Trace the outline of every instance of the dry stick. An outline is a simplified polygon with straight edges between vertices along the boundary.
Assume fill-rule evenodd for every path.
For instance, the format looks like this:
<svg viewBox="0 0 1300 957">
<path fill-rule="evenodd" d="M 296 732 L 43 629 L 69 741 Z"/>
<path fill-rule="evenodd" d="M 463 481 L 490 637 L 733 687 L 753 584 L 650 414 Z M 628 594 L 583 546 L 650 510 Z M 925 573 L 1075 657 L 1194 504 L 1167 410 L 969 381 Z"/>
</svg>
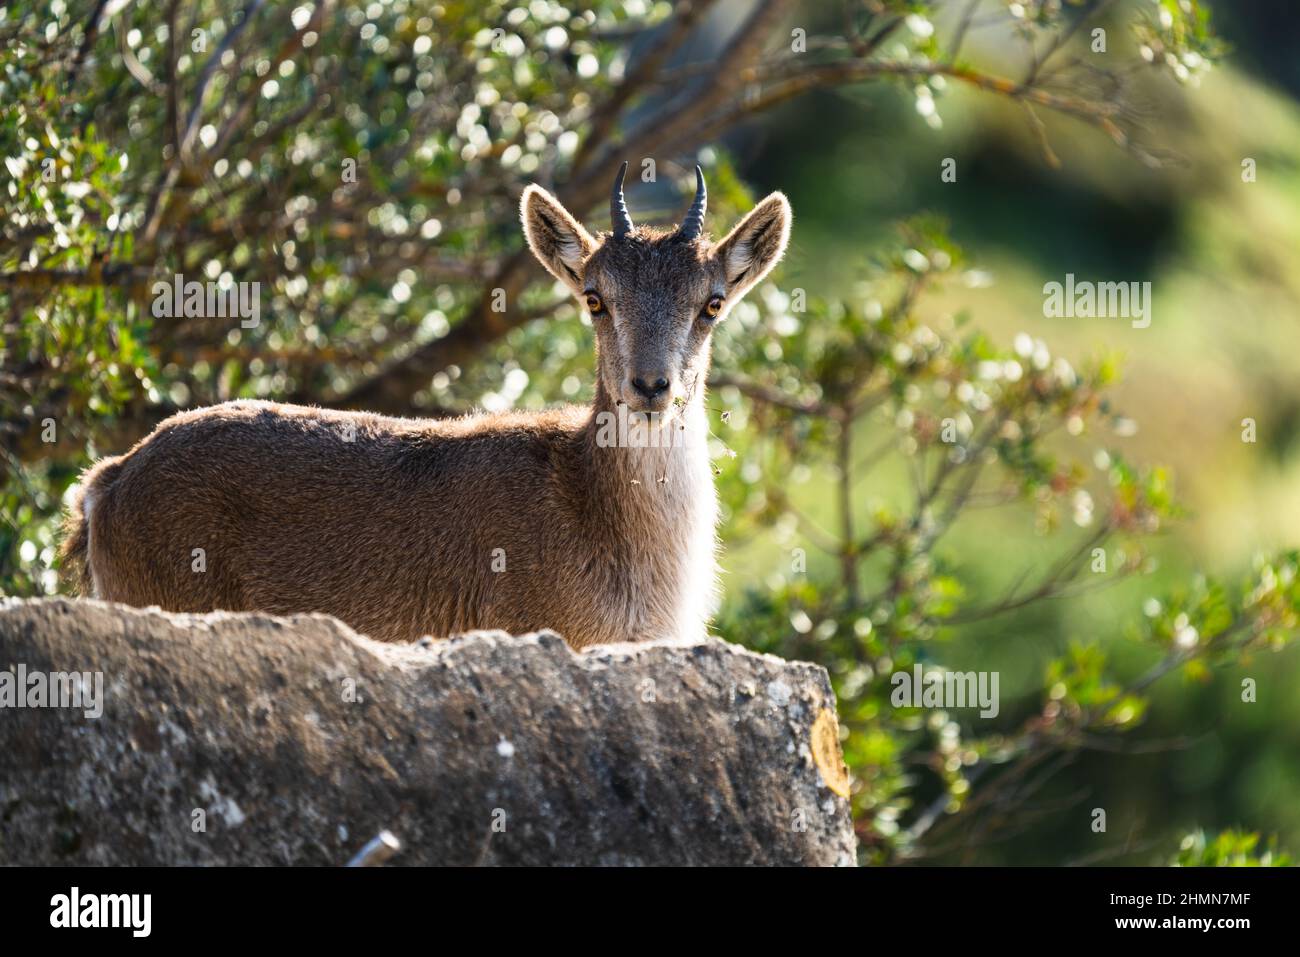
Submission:
<svg viewBox="0 0 1300 957">
<path fill-rule="evenodd" d="M 1124 696 L 1134 695 L 1141 692 L 1168 673 L 1208 652 L 1212 645 L 1225 645 L 1232 650 L 1241 650 L 1254 637 L 1248 634 L 1244 639 L 1235 643 L 1225 640 L 1251 625 L 1254 621 L 1248 615 L 1237 618 L 1222 631 L 1194 649 L 1186 651 L 1178 649 L 1171 650 L 1164 658 L 1122 691 Z"/>
<path fill-rule="evenodd" d="M 1052 42 L 1041 58 L 1034 52 L 1033 63 L 1022 85 L 1031 85 L 1039 78 L 1043 69 L 1056 53 L 1087 23 L 1099 19 L 1116 0 L 1103 0 L 1095 9 L 1083 12 L 1065 29 L 1058 32 L 1054 37 Z"/>
<path fill-rule="evenodd" d="M 181 150 L 186 151 L 191 147 L 199 128 L 198 124 L 202 111 L 204 98 L 225 53 L 248 26 L 265 3 L 265 0 L 252 0 L 246 7 L 240 21 L 229 29 L 205 64 L 200 76 L 193 103 L 186 120 L 181 139 Z"/>
<path fill-rule="evenodd" d="M 260 94 L 265 85 L 277 75 L 279 66 L 303 48 L 303 43 L 307 33 L 321 30 L 326 4 L 321 0 L 317 0 L 314 10 L 307 23 L 283 42 L 269 68 L 248 92 L 238 109 L 225 120 L 210 153 L 217 155 L 223 155 L 238 130 L 246 121 L 260 98 Z"/>
<path fill-rule="evenodd" d="M 702 119 L 730 100 L 754 78 L 750 74 L 762 55 L 763 45 L 771 31 L 781 22 L 794 6 L 794 0 L 760 0 L 753 12 L 716 57 L 717 68 L 702 89 L 689 89 L 665 103 L 628 135 L 623 143 L 608 146 L 584 169 L 577 172 L 571 187 L 577 191 L 594 190 L 597 196 L 605 190 L 608 170 L 618 155 L 640 156 L 653 154 L 665 144 L 689 136 Z"/>
<path fill-rule="evenodd" d="M 180 115 L 178 98 L 179 88 L 177 69 L 178 62 L 177 37 L 177 27 L 179 15 L 180 0 L 170 0 L 167 13 L 168 27 L 168 37 L 165 51 L 166 85 L 167 104 L 166 112 L 167 135 L 174 148 L 178 150 L 182 132 L 180 126 Z M 185 36 L 193 36 L 188 31 Z"/>
<path fill-rule="evenodd" d="M 166 104 L 161 139 L 171 145 L 173 159 L 180 155 L 181 134 L 180 119 L 178 62 L 179 56 L 177 30 L 180 0 L 170 0 L 166 14 L 168 29 L 167 40 L 163 55 L 164 60 L 165 88 L 163 92 Z M 177 329 L 174 323 L 155 323 L 149 331 L 148 338 L 149 345 L 161 352 L 171 349 L 174 345 Z M 183 265 L 191 246 L 183 236 L 173 245 L 174 261 Z M 138 297 L 131 297 L 138 307 L 143 305 Z M 118 238 L 116 229 L 109 243 Z"/>
<path fill-rule="evenodd" d="M 972 70 L 943 64 L 857 63 L 848 62 L 818 65 L 770 86 L 761 95 L 747 100 L 702 122 L 688 140 L 665 142 L 664 149 L 676 150 L 688 142 L 701 142 L 714 138 L 748 117 L 770 109 L 810 90 L 848 84 L 879 76 L 949 76 L 979 88 L 1025 102 L 1030 102 L 1080 119 L 1102 130 L 1115 142 L 1147 165 L 1158 164 L 1159 159 L 1134 144 L 1112 118 L 1124 112 L 1117 106 L 1099 104 L 1038 89 L 1024 89 L 1004 78 L 984 75 Z"/>
<path fill-rule="evenodd" d="M 856 607 L 859 600 L 858 568 L 855 541 L 856 537 L 852 504 L 852 427 L 855 420 L 842 409 L 839 416 L 840 433 L 837 438 L 836 451 L 839 474 L 837 483 L 841 529 L 841 578 L 846 591 L 846 599 L 850 605 Z"/>
<path fill-rule="evenodd" d="M 1081 749 L 1110 753 L 1138 754 L 1161 753 L 1184 750 L 1210 740 L 1213 733 L 1208 731 L 1195 736 L 1188 735 L 1151 741 L 1126 742 L 1119 744 L 1113 739 L 1090 734 L 1085 730 L 1075 734 L 1073 739 Z"/>
<path fill-rule="evenodd" d="M 324 105 L 320 97 L 314 97 L 271 125 L 260 135 L 247 142 L 243 158 L 255 164 L 264 152 L 272 146 L 278 137 L 296 127 L 309 117 L 320 110 Z M 216 193 L 209 205 L 218 208 L 224 206 L 235 196 L 253 189 L 255 185 L 260 188 L 261 184 L 250 180 L 238 184 L 232 189 Z M 208 232 L 221 233 L 226 228 L 223 223 L 215 222 L 209 225 Z M 215 156 L 223 153 L 220 142 L 212 151 Z M 241 220 L 233 220 L 230 225 L 237 226 Z"/>
<path fill-rule="evenodd" d="M 953 63 L 958 56 L 974 16 L 981 0 L 969 0 L 968 4 L 951 42 L 948 54 L 948 60 Z"/>
<path fill-rule="evenodd" d="M 0 274 L 0 288 L 5 288 L 36 292 L 48 292 L 60 288 L 108 287 L 121 285 L 130 286 L 147 284 L 150 271 L 147 266 L 130 263 L 116 263 L 105 266 L 98 260 L 93 260 L 85 270 L 34 269 Z"/>
<path fill-rule="evenodd" d="M 204 66 L 190 111 L 179 143 L 166 170 L 161 176 L 151 196 L 145 218 L 146 225 L 143 235 L 143 242 L 148 246 L 153 246 L 171 197 L 172 192 L 188 159 L 188 155 L 199 130 L 198 124 L 207 90 L 222 56 L 248 25 L 266 0 L 253 0 L 245 9 L 243 17 L 223 36 L 222 41 Z"/>
<path fill-rule="evenodd" d="M 117 36 L 119 53 L 128 72 L 147 91 L 155 96 L 163 96 L 165 92 L 161 84 L 134 54 L 127 41 L 126 31 L 115 28 L 115 32 Z"/>
<path fill-rule="evenodd" d="M 961 846 L 960 866 L 970 866 L 977 863 L 976 854 L 983 847 L 1020 837 L 1044 820 L 1059 820 L 1061 814 L 1077 806 L 1086 799 L 1090 792 L 1087 787 L 1078 787 L 1068 796 L 1055 801 L 1035 804 L 1025 804 L 1019 807 L 991 809 L 960 841 L 953 843 Z"/>
<path fill-rule="evenodd" d="M 998 416 L 986 427 L 984 434 L 972 443 L 965 458 L 960 463 L 947 456 L 942 459 L 930 484 L 918 496 L 915 509 L 918 516 L 937 498 L 948 478 L 953 472 L 964 464 L 977 462 L 993 439 L 997 436 L 1008 416 L 1004 413 Z M 922 475 L 922 487 L 924 482 Z"/>
<path fill-rule="evenodd" d="M 1068 867 L 1085 867 L 1114 860 L 1114 859 L 1155 849 L 1163 843 L 1160 838 L 1149 838 L 1145 840 L 1134 842 L 1133 837 L 1137 826 L 1133 825 L 1123 846 L 1111 848 L 1102 848 L 1067 861 L 1061 866 Z"/>
<path fill-rule="evenodd" d="M 675 20 L 651 49 L 625 78 L 593 116 L 589 132 L 573 163 L 575 168 L 583 168 L 589 159 L 592 149 L 605 141 L 616 125 L 623 107 L 652 80 L 670 56 L 677 51 L 693 31 L 697 23 L 717 0 L 685 0 L 679 6 Z"/>
<path fill-rule="evenodd" d="M 870 55 L 905 22 L 905 17 L 897 16 L 888 21 L 871 37 L 867 40 L 864 47 L 864 55 Z"/>
<path fill-rule="evenodd" d="M 729 387 L 737 389 L 741 394 L 756 401 L 805 415 L 826 416 L 830 414 L 832 408 L 822 401 L 811 399 L 801 399 L 777 388 L 771 387 L 736 374 L 714 372 L 708 379 L 708 388 L 715 389 Z"/>
<path fill-rule="evenodd" d="M 957 819 L 997 799 L 999 789 L 1004 789 L 1031 770 L 1052 752 L 1043 750 L 1041 738 L 1031 732 L 1022 746 L 1022 750 L 1009 769 L 988 789 L 972 795 L 955 814 L 942 819 L 942 812 L 951 797 L 947 794 L 940 795 L 927 809 L 909 831 L 909 837 L 917 839 L 928 833 L 936 835 L 951 829 Z M 996 766 L 988 760 L 974 766 L 966 779 L 971 786 Z"/>
<path fill-rule="evenodd" d="M 348 863 L 347 867 L 374 867 L 381 866 L 402 849 L 402 845 L 399 839 L 390 831 L 385 829 L 363 847 Z"/>
<path fill-rule="evenodd" d="M 1074 806 L 1086 796 L 1086 791 L 1075 797 L 1063 799 L 1055 806 L 1034 808 L 1027 805 L 1027 800 L 1065 767 L 1077 759 L 1073 752 L 1043 751 L 1048 764 L 1035 779 L 1028 779 L 1028 772 L 1021 776 L 1027 780 L 1019 784 L 1013 781 L 1010 787 L 993 790 L 989 809 L 977 819 L 961 838 L 963 863 L 969 863 L 971 854 L 980 844 L 985 835 L 990 835 L 991 839 L 1007 839 L 1025 831 L 1048 814 Z M 1019 819 L 1014 826 L 1007 825 L 1007 820 L 1013 810 L 1019 810 Z"/>
<path fill-rule="evenodd" d="M 1059 158 L 1052 149 L 1049 141 L 1045 124 L 1034 110 L 1032 104 L 1024 101 L 1023 106 L 1031 122 L 1031 126 L 1037 138 L 1044 160 L 1051 169 L 1060 169 L 1062 164 Z"/>
<path fill-rule="evenodd" d="M 789 512 L 795 516 L 797 522 L 811 541 L 821 550 L 829 555 L 840 556 L 843 552 L 843 546 L 835 537 L 826 532 L 797 507 L 789 498 L 784 489 L 773 485 L 767 485 L 767 494 L 777 507 Z"/>
<path fill-rule="evenodd" d="M 947 806 L 951 799 L 951 795 L 946 791 L 931 801 L 906 833 L 908 841 L 916 841 L 928 833 L 941 818 Z M 969 774 L 964 777 L 969 787 L 973 787 L 988 771 L 992 765 L 988 762 L 983 762 L 974 766 Z"/>
<path fill-rule="evenodd" d="M 259 96 L 260 90 L 275 74 L 276 68 L 297 50 L 302 49 L 303 39 L 308 32 L 320 29 L 325 7 L 323 0 L 317 0 L 315 10 L 310 20 L 283 43 L 272 65 L 261 78 L 237 110 L 224 122 L 215 142 L 209 153 L 213 155 L 223 155 L 240 125 L 245 122 Z M 181 156 L 183 166 L 193 143 L 193 137 L 187 133 L 176 149 L 176 155 Z M 187 196 L 169 216 L 173 222 L 189 210 L 189 200 Z M 179 249 L 178 261 L 183 264 L 185 260 L 185 234 L 183 230 L 177 237 L 176 242 Z M 312 109 L 299 109 L 291 118 L 301 114 L 303 119 L 314 110 L 318 101 L 314 100 L 306 105 Z M 247 233 L 241 228 L 231 229 L 232 237 L 242 239 Z M 164 216 L 165 210 L 160 210 L 159 227 Z M 248 155 L 250 160 L 258 156 L 255 152 Z M 210 175 L 206 181 L 212 182 Z"/>
<path fill-rule="evenodd" d="M 100 24 L 104 10 L 108 4 L 109 0 L 96 0 L 96 4 L 84 29 L 85 33 L 82 44 L 78 50 L 71 65 L 67 79 L 67 83 L 69 90 L 75 81 L 82 65 L 100 32 Z"/>
<path fill-rule="evenodd" d="M 1076 550 L 1068 554 L 1040 583 L 1035 589 L 1018 597 L 1010 593 L 994 605 L 964 610 L 936 619 L 939 623 L 950 625 L 968 623 L 1012 611 L 1044 598 L 1052 597 L 1059 583 L 1068 583 L 1077 574 L 1076 561 L 1107 537 L 1113 529 L 1109 523 L 1102 521 L 1092 536 L 1083 540 Z"/>
<path fill-rule="evenodd" d="M 925 537 L 926 547 L 931 547 L 950 529 L 964 509 L 984 468 L 984 464 L 982 452 L 979 457 L 967 463 L 968 472 L 964 480 L 948 503 L 942 515 L 929 534 Z"/>
<path fill-rule="evenodd" d="M 426 387 L 434 373 L 451 365 L 466 363 L 479 355 L 482 350 L 529 320 L 527 314 L 518 311 L 514 313 L 496 312 L 492 307 L 495 290 L 501 289 L 507 302 L 515 301 L 522 293 L 529 279 L 527 268 L 529 257 L 526 250 L 519 250 L 507 259 L 478 304 L 446 335 L 414 350 L 406 358 L 393 363 L 373 377 L 363 382 L 331 404 L 347 408 L 361 408 L 397 414 L 410 411 L 412 396 Z"/>
<path fill-rule="evenodd" d="M 845 0 L 842 4 L 842 17 L 843 33 L 848 45 L 857 56 L 867 56 L 867 49 L 866 42 L 855 26 L 853 14 L 853 5 L 849 0 Z"/>
<path fill-rule="evenodd" d="M 876 467 L 886 456 L 897 449 L 897 437 L 891 434 L 887 439 L 878 445 L 855 463 L 854 472 L 858 479 L 864 478 L 866 474 Z"/>
</svg>

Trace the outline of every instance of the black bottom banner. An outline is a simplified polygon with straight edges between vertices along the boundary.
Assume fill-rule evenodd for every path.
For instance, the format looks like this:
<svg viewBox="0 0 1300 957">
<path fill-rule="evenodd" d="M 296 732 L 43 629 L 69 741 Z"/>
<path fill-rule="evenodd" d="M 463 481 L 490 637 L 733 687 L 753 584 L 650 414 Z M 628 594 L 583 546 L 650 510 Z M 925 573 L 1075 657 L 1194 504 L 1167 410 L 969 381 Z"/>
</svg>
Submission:
<svg viewBox="0 0 1300 957">
<path fill-rule="evenodd" d="M 391 934 L 410 934 L 450 924 L 471 928 L 498 944 L 518 933 L 527 943 L 545 938 L 562 924 L 578 921 L 586 934 L 605 928 L 624 935 L 638 924 L 661 933 L 672 912 L 713 915 L 690 933 L 717 931 L 721 940 L 738 940 L 780 921 L 796 927 L 816 921 L 819 936 L 837 925 L 851 935 L 859 922 L 914 929 L 927 944 L 960 943 L 974 933 L 1006 942 L 1140 938 L 1183 942 L 1193 937 L 1235 948 L 1255 934 L 1293 936 L 1300 879 L 1295 869 L 1060 869 L 920 868 L 823 871 L 739 869 L 713 870 L 475 870 L 381 868 L 333 869 L 14 869 L 0 870 L 5 930 L 21 939 L 31 934 L 137 941 L 228 943 L 276 941 L 371 944 Z"/>
</svg>

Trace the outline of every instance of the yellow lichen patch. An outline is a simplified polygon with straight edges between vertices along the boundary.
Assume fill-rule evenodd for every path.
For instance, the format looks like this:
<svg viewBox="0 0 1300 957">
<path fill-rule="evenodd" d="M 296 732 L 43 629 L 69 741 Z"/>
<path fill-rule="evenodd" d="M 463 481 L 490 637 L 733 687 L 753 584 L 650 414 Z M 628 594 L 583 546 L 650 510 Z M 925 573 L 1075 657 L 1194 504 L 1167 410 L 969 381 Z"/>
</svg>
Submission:
<svg viewBox="0 0 1300 957">
<path fill-rule="evenodd" d="M 826 786 L 837 795 L 847 799 L 850 795 L 850 781 L 839 744 L 838 723 L 835 712 L 829 708 L 823 708 L 813 723 L 811 731 L 811 749 L 815 763 Z"/>
</svg>

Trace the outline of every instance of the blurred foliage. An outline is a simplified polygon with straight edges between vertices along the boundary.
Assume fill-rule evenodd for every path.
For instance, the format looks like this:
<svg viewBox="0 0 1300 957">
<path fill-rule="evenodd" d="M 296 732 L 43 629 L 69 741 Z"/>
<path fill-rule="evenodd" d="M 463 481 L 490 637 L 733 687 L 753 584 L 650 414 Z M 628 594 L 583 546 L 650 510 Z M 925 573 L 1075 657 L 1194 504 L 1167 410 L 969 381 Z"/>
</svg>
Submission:
<svg viewBox="0 0 1300 957">
<path fill-rule="evenodd" d="M 1194 85 L 1222 51 L 1198 2 L 1139 0 L 1121 5 L 1134 53 L 1121 67 L 1101 69 L 1084 59 L 1094 15 L 1114 16 L 1113 4 L 1049 1 L 987 4 L 887 0 L 804 7 L 792 2 L 597 3 L 385 2 L 109 4 L 51 0 L 0 9 L 0 150 L 4 215 L 0 222 L 0 594 L 51 594 L 64 588 L 53 560 L 60 499 L 92 456 L 123 450 L 173 410 L 245 396 L 433 415 L 590 397 L 590 322 L 519 254 L 516 196 L 529 180 L 551 185 L 576 212 L 598 206 L 616 158 L 656 158 L 659 176 L 632 189 L 635 208 L 677 209 L 694 160 L 708 166 L 712 224 L 722 229 L 753 200 L 734 166 L 725 135 L 754 114 L 816 87 L 896 84 L 929 127 L 941 127 L 944 99 L 955 84 L 1018 103 L 1051 160 L 1041 115 L 1059 112 L 1148 162 L 1160 151 L 1125 96 L 1137 74 Z M 1080 435 L 1133 432 L 1108 397 L 1118 364 L 1110 355 L 1078 368 L 1024 333 L 1006 348 L 980 332 L 967 314 L 927 316 L 926 296 L 986 284 L 936 218 L 920 216 L 872 260 L 852 250 L 860 281 L 827 297 L 769 283 L 753 293 L 716 337 L 711 400 L 724 539 L 734 549 L 765 535 L 780 542 L 779 566 L 748 581 L 730 577 L 716 630 L 732 641 L 826 664 L 838 693 L 863 859 L 880 863 L 968 856 L 1057 808 L 1034 808 L 1035 792 L 1076 751 L 1113 748 L 1149 714 L 1151 684 L 1174 671 L 1196 678 L 1293 637 L 1299 600 L 1294 552 L 1263 560 L 1244 585 L 1202 579 L 1155 599 L 1127 637 L 1149 669 L 1126 681 L 1103 640 L 1076 643 L 1049 664 L 1034 700 L 1005 701 L 1000 722 L 890 704 L 890 674 L 917 666 L 941 672 L 951 639 L 983 621 L 1151 572 L 1149 541 L 1180 515 L 1166 470 L 1132 464 L 1115 451 L 1079 456 Z M 1022 510 L 1056 554 L 989 598 L 978 556 L 959 553 L 949 533 L 963 517 L 990 509 Z M 254 328 L 215 318 L 155 319 L 152 284 L 178 274 L 218 283 L 260 282 L 261 322 Z M 1180 864 L 1252 853 L 1249 834 L 1185 847 Z M 908 495 L 868 498 L 864 486 L 891 468 Z M 1005 63 L 962 45 L 977 34 L 999 37 Z M 811 23 L 805 51 L 792 42 L 789 23 Z"/>
<path fill-rule="evenodd" d="M 1149 671 L 1127 684 L 1113 676 L 1103 640 L 1075 644 L 1047 668 L 1039 704 L 1012 727 L 931 709 L 900 708 L 891 703 L 891 677 L 920 665 L 928 672 L 944 672 L 942 645 L 963 627 L 1037 602 L 1068 598 L 1153 569 L 1145 543 L 1180 513 L 1162 468 L 1137 469 L 1111 453 L 1076 462 L 1068 448 L 1095 429 L 1125 431 L 1128 422 L 1105 398 L 1114 365 L 1104 361 L 1079 371 L 1028 335 L 1000 350 L 961 318 L 927 324 L 915 308 L 926 287 L 964 276 L 963 258 L 932 219 L 905 224 L 902 239 L 852 301 L 809 303 L 806 313 L 791 312 L 789 295 L 768 288 L 757 305 L 737 309 L 737 329 L 717 346 L 724 365 L 757 368 L 746 352 L 762 354 L 760 381 L 722 377 L 718 430 L 735 460 L 721 468 L 720 489 L 734 535 L 754 526 L 784 528 L 786 566 L 731 597 L 716 626 L 724 636 L 770 652 L 826 664 L 839 697 L 847 761 L 856 774 L 854 805 L 867 860 L 878 863 L 941 856 L 979 831 L 990 841 L 1033 820 L 1028 809 L 1005 812 L 1031 795 L 1034 781 L 1073 749 L 1113 748 L 1115 736 L 1140 726 L 1150 703 L 1145 690 L 1168 673 L 1200 677 L 1255 650 L 1280 648 L 1295 636 L 1300 612 L 1299 556 L 1292 551 L 1261 562 L 1247 582 L 1233 587 L 1198 577 L 1189 588 L 1147 602 L 1145 622 L 1128 636 L 1154 656 Z M 1042 536 L 1071 537 L 1057 560 L 1029 571 L 995 600 L 977 599 L 943 537 L 971 509 L 1029 508 Z M 866 514 L 856 505 L 865 479 L 893 458 L 909 473 L 914 494 L 902 508 L 881 506 Z M 828 532 L 794 503 L 818 466 L 829 474 L 839 527 Z M 822 565 L 807 557 L 810 546 L 825 553 Z M 863 454 L 857 438 L 868 435 L 876 442 Z"/>
<path fill-rule="evenodd" d="M 1294 860 L 1289 854 L 1277 851 L 1276 841 L 1269 841 L 1263 850 L 1259 850 L 1260 838 L 1257 834 L 1232 831 L 1224 831 L 1210 838 L 1204 831 L 1198 831 L 1184 838 L 1178 853 L 1171 862 L 1174 866 L 1214 867 L 1235 866 L 1287 867 L 1296 865 Z"/>
</svg>

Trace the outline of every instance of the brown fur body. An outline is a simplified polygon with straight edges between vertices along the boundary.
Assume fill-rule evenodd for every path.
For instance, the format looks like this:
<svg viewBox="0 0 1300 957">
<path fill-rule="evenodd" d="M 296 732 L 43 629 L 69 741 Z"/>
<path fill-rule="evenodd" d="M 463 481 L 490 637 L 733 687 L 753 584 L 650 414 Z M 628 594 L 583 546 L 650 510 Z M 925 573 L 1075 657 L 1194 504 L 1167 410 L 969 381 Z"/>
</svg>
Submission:
<svg viewBox="0 0 1300 957">
<path fill-rule="evenodd" d="M 574 646 L 702 634 L 714 605 L 716 499 L 708 457 L 703 391 L 713 319 L 700 314 L 711 296 L 733 303 L 780 259 L 788 233 L 788 205 L 778 193 L 767 199 L 717 246 L 643 229 L 624 237 L 592 238 L 548 193 L 531 186 L 523 201 L 524 230 L 538 259 L 581 298 L 599 289 L 597 384 L 593 406 L 433 420 L 407 419 L 243 400 L 175 415 L 123 456 L 102 460 L 87 472 L 69 513 L 63 550 L 66 565 L 80 570 L 84 589 L 105 600 L 178 611 L 327 612 L 379 641 L 405 641 L 490 627 L 517 633 L 551 627 Z M 646 448 L 599 441 L 601 427 L 630 408 L 659 416 L 675 440 Z M 629 384 L 639 377 L 669 383 L 654 396 L 640 396 Z"/>
<path fill-rule="evenodd" d="M 235 402 L 173 416 L 125 456 L 100 461 L 82 483 L 92 503 L 93 533 L 81 536 L 77 517 L 69 541 L 89 540 L 86 558 L 97 598 L 172 611 L 255 610 L 281 614 L 311 610 L 331 614 L 377 640 L 398 641 L 492 627 L 518 633 L 550 626 L 577 646 L 678 634 L 691 623 L 676 621 L 682 574 L 701 570 L 682 560 L 689 542 L 674 538 L 696 518 L 711 523 L 713 502 L 681 502 L 665 483 L 641 481 L 644 460 L 665 459 L 688 450 L 601 448 L 596 444 L 593 408 L 575 407 L 545 412 L 444 420 L 410 420 L 259 402 Z M 205 570 L 193 571 L 195 548 L 204 549 Z"/>
</svg>

